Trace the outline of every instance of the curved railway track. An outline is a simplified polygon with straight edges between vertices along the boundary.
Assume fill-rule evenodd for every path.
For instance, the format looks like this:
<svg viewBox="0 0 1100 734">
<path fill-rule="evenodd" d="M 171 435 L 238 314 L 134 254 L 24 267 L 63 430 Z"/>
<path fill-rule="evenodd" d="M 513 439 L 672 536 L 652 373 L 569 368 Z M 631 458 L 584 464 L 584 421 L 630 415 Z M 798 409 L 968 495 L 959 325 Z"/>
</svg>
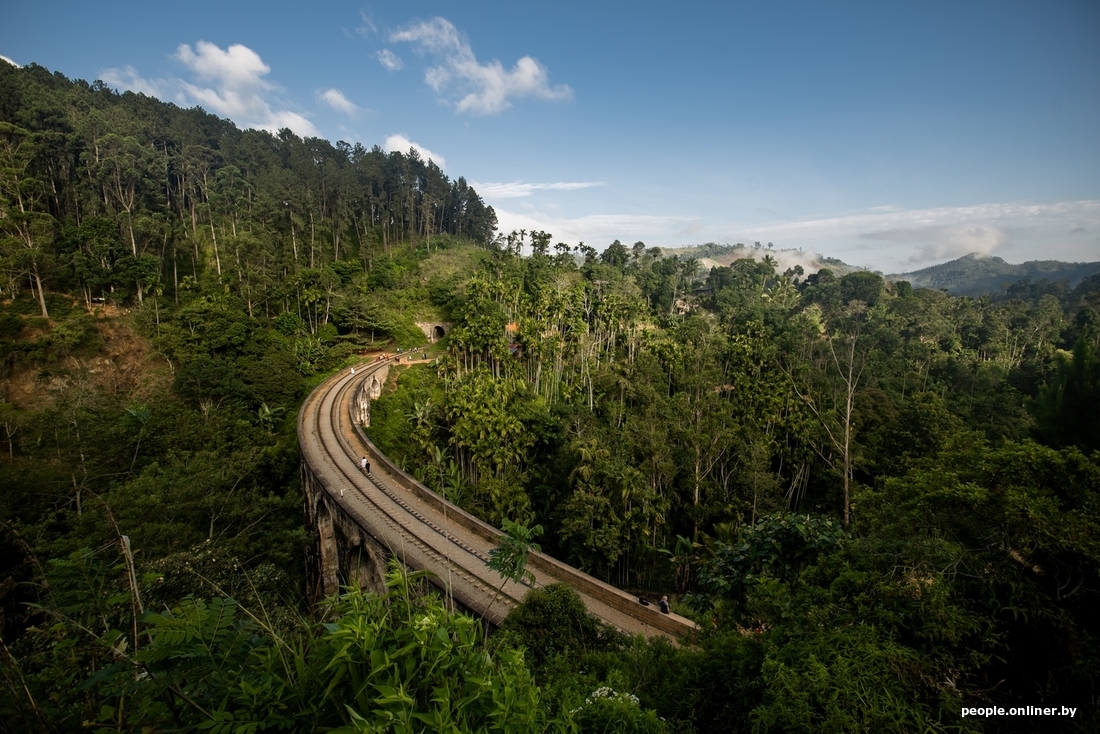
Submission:
<svg viewBox="0 0 1100 734">
<path fill-rule="evenodd" d="M 576 589 L 590 612 L 627 634 L 666 637 L 674 641 L 696 630 L 692 621 L 674 614 L 661 615 L 654 606 L 643 606 L 634 597 L 542 553 L 531 554 L 528 567 L 536 579 L 531 583 L 504 582 L 487 565 L 490 550 L 498 544 L 501 532 L 440 497 L 402 471 L 371 443 L 353 417 L 352 406 L 361 385 L 389 362 L 374 362 L 357 366 L 354 375 L 345 370 L 321 383 L 304 402 L 298 418 L 298 434 L 304 464 L 334 503 L 380 545 L 412 569 L 431 571 L 433 582 L 445 592 L 448 588 L 456 601 L 497 626 L 530 589 L 558 582 L 568 583 Z M 359 458 L 368 455 L 373 470 L 368 477 L 359 470 Z"/>
</svg>

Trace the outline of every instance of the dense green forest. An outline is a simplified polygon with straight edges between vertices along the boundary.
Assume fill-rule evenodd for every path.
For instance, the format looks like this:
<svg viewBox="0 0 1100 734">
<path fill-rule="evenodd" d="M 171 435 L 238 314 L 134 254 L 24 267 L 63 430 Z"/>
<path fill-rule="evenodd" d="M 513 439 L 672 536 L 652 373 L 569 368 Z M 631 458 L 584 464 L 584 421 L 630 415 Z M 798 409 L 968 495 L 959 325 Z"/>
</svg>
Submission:
<svg viewBox="0 0 1100 734">
<path fill-rule="evenodd" d="M 0 66 L 0 323 L 3 441 L 0 482 L 3 721 L 18 731 L 505 731 L 730 732 L 1095 730 L 1100 678 L 1100 276 L 1073 287 L 1025 284 L 993 298 L 958 298 L 865 273 L 779 271 L 768 252 L 703 272 L 696 261 L 638 243 L 597 249 L 555 242 L 548 232 L 497 234 L 495 215 L 467 184 L 410 155 L 237 128 L 210 115 L 27 67 Z M 680 646 L 627 639 L 593 621 L 569 588 L 540 588 L 489 638 L 476 620 L 448 610 L 415 575 L 392 567 L 385 596 L 355 590 L 310 607 L 294 416 L 309 387 L 361 354 L 423 344 L 420 319 L 451 323 L 446 339 L 428 348 L 432 362 L 396 369 L 372 412 L 371 438 L 429 486 L 494 524 L 542 525 L 542 549 L 638 595 L 671 594 L 675 610 L 699 622 L 700 636 Z M 1074 706 L 1074 721 L 960 717 L 962 706 Z"/>
</svg>

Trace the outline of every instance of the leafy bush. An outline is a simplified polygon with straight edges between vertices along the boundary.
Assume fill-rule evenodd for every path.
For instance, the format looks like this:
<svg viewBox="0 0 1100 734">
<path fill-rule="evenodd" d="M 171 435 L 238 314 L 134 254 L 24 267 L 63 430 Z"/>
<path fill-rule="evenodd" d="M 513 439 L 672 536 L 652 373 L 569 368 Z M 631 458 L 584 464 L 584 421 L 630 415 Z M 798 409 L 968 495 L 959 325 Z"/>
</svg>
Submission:
<svg viewBox="0 0 1100 734">
<path fill-rule="evenodd" d="M 40 669 L 57 677 L 79 653 L 95 672 L 82 683 L 79 669 L 69 664 L 64 687 L 48 697 L 43 690 L 54 682 L 41 675 L 29 680 L 35 698 L 48 703 L 39 713 L 68 731 L 79 722 L 116 730 L 345 732 L 401 731 L 410 733 L 540 731 L 550 723 L 520 653 L 503 648 L 490 655 L 482 644 L 479 622 L 468 616 L 450 613 L 438 597 L 413 595 L 413 586 L 423 574 L 408 574 L 393 563 L 387 576 L 387 594 L 379 595 L 352 588 L 330 601 L 329 621 L 316 626 L 302 622 L 290 633 L 279 632 L 260 609 L 247 611 L 230 598 L 187 598 L 169 610 L 149 612 L 136 619 L 121 567 L 109 567 L 87 550 L 55 566 L 51 581 L 60 623 L 36 633 L 43 643 L 40 656 L 51 660 Z M 11 696 L 24 694 L 13 689 L 0 692 L 0 705 L 17 703 Z M 90 709 L 87 693 L 104 704 Z M 65 614 L 82 614 L 71 623 Z"/>
<path fill-rule="evenodd" d="M 613 640 L 613 631 L 589 613 L 576 590 L 567 584 L 557 583 L 530 591 L 521 604 L 511 611 L 501 627 L 505 639 L 526 649 L 529 662 L 537 670 L 556 655 L 588 652 L 608 648 Z"/>
<path fill-rule="evenodd" d="M 823 632 L 804 639 L 783 640 L 785 644 L 772 648 L 763 666 L 765 685 L 764 703 L 751 712 L 754 732 L 812 733 L 817 732 L 917 731 L 928 732 L 958 730 L 959 699 L 945 701 L 941 711 L 950 721 L 939 720 L 931 707 L 924 706 L 915 694 L 920 687 L 920 678 L 924 671 L 917 652 L 899 645 L 874 627 L 859 625 L 845 629 Z M 969 729 L 963 719 L 963 730 Z"/>
<path fill-rule="evenodd" d="M 83 349 L 97 350 L 102 345 L 102 341 L 99 337 L 94 318 L 84 312 L 76 312 L 59 322 L 51 331 L 49 335 L 49 348 L 51 355 L 55 358 L 62 358 Z"/>
<path fill-rule="evenodd" d="M 625 693 L 619 693 L 608 687 L 600 687 L 591 693 L 580 707 L 570 712 L 573 717 L 573 721 L 580 731 L 607 734 L 662 734 L 668 730 L 664 722 L 652 710 L 642 710 L 638 697 Z"/>
<path fill-rule="evenodd" d="M 17 338 L 24 328 L 24 323 L 18 316 L 5 312 L 0 313 L 0 339 L 13 339 Z"/>
<path fill-rule="evenodd" d="M 274 327 L 277 331 L 285 336 L 290 337 L 304 333 L 306 329 L 304 320 L 298 314 L 287 311 L 280 314 L 273 321 Z"/>
<path fill-rule="evenodd" d="M 208 401 L 216 404 L 224 402 L 242 402 L 248 399 L 248 391 L 234 363 L 218 355 L 213 357 L 202 355 L 188 362 L 176 373 L 175 388 L 178 395 L 193 405 L 198 405 Z"/>
<path fill-rule="evenodd" d="M 759 519 L 756 524 L 742 527 L 735 542 L 731 544 L 717 542 L 713 544 L 713 556 L 699 573 L 699 580 L 704 589 L 732 601 L 743 601 L 747 592 L 764 576 L 791 580 L 802 570 L 816 561 L 819 555 L 837 550 L 847 536 L 837 521 L 826 517 L 777 513 Z"/>
</svg>

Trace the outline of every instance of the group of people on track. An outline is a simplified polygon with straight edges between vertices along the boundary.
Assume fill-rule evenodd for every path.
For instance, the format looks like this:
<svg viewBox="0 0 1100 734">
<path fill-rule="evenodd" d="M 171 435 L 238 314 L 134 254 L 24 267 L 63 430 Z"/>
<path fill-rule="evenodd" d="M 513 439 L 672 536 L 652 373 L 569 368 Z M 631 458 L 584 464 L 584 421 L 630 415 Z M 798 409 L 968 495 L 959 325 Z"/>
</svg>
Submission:
<svg viewBox="0 0 1100 734">
<path fill-rule="evenodd" d="M 401 348 L 397 348 L 397 349 L 393 356 L 385 352 L 380 353 L 377 357 L 375 361 L 384 361 L 392 357 L 398 362 L 400 362 L 404 356 L 411 362 L 415 353 L 422 352 L 423 348 L 421 347 L 410 349 L 407 353 Z"/>
</svg>

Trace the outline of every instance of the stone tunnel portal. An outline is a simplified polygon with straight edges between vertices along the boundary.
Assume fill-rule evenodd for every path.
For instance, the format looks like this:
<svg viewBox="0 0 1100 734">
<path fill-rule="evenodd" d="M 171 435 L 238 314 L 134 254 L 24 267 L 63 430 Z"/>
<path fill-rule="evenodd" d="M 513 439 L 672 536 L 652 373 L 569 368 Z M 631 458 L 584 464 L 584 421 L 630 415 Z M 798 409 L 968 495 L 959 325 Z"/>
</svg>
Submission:
<svg viewBox="0 0 1100 734">
<path fill-rule="evenodd" d="M 451 330 L 452 324 L 447 322 L 436 322 L 417 322 L 417 325 L 422 331 L 430 343 L 434 343 L 443 338 L 447 332 Z"/>
</svg>

